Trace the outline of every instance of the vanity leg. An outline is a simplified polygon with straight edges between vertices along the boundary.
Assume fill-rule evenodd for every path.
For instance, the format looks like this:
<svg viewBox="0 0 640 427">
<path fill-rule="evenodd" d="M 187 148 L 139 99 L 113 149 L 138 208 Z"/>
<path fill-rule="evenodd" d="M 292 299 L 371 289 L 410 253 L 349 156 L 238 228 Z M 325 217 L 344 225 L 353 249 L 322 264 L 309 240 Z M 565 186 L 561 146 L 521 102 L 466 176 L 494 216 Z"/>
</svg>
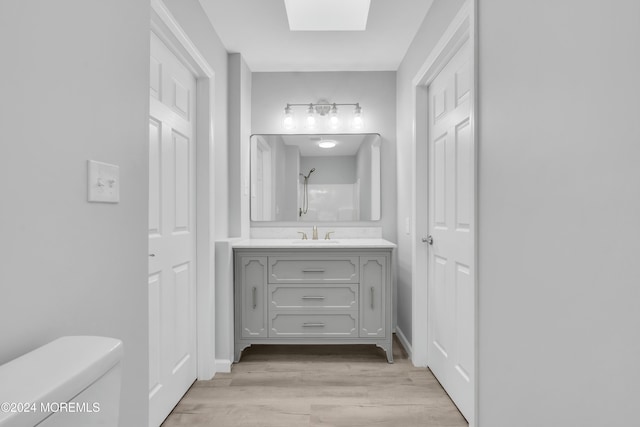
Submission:
<svg viewBox="0 0 640 427">
<path fill-rule="evenodd" d="M 237 343 L 235 344 L 234 353 L 234 363 L 238 363 L 241 357 L 241 354 L 243 350 L 251 346 L 251 344 L 241 344 Z"/>
<path fill-rule="evenodd" d="M 393 356 L 392 343 L 391 341 L 387 342 L 386 341 L 384 342 L 378 343 L 375 345 L 385 351 L 387 358 L 388 363 L 392 364 L 393 362 Z"/>
</svg>

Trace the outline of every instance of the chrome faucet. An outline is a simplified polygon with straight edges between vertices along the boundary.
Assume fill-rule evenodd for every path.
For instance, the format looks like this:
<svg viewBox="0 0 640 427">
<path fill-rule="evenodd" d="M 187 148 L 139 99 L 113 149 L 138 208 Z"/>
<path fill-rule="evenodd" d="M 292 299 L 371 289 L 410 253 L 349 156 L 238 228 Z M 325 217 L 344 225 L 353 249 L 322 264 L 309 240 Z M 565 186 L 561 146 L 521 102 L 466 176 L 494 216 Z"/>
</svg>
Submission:
<svg viewBox="0 0 640 427">
<path fill-rule="evenodd" d="M 314 240 L 318 240 L 318 230 L 317 226 L 313 226 L 312 233 L 312 239 Z"/>
</svg>

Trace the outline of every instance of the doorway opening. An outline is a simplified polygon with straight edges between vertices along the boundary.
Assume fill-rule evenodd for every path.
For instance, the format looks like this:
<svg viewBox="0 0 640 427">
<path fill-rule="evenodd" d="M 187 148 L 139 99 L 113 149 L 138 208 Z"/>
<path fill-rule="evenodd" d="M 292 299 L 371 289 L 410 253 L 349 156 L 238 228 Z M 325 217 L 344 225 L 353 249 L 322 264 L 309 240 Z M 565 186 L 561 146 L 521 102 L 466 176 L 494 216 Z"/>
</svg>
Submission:
<svg viewBox="0 0 640 427">
<path fill-rule="evenodd" d="M 470 0 L 460 10 L 413 80 L 415 91 L 415 149 L 414 235 L 412 279 L 413 315 L 412 358 L 415 366 L 428 366 L 441 383 L 470 425 L 474 425 L 477 403 L 477 283 L 476 258 L 477 236 L 476 137 L 474 115 L 476 110 L 475 67 L 474 4 Z"/>
<path fill-rule="evenodd" d="M 149 295 L 150 337 L 150 409 L 149 426 L 157 427 L 173 407 L 174 396 L 164 399 L 155 406 L 151 401 L 163 386 L 160 373 L 181 374 L 176 390 L 195 379 L 209 380 L 215 373 L 215 305 L 213 240 L 214 231 L 213 109 L 214 97 L 214 72 L 161 0 L 151 0 L 150 116 L 149 153 L 150 166 L 149 223 L 150 244 L 149 249 L 150 290 Z M 159 341 L 160 336 L 174 338 L 179 345 L 167 346 Z M 158 236 L 172 236 L 174 241 L 154 246 L 162 241 Z M 170 293 L 160 289 L 165 283 L 173 283 Z M 191 329 L 187 337 L 178 333 L 181 328 Z M 172 322 L 162 322 L 165 313 Z M 175 261 L 176 252 L 185 258 Z M 168 314 L 159 310 L 169 310 Z"/>
</svg>

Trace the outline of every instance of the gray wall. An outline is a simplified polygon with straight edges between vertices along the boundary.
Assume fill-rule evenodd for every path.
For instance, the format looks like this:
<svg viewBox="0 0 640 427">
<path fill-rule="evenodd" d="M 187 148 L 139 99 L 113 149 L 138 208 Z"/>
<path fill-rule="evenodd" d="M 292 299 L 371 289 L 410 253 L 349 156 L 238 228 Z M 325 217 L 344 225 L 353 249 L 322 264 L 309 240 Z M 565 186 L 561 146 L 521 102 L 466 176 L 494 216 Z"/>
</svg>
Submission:
<svg viewBox="0 0 640 427">
<path fill-rule="evenodd" d="M 414 243 L 405 229 L 405 224 L 412 221 L 412 193 L 416 191 L 412 176 L 416 161 L 412 148 L 412 143 L 414 128 L 414 113 L 412 80 L 464 2 L 463 0 L 435 0 L 401 64 L 397 72 L 397 157 L 397 234 L 398 238 L 397 261 L 397 326 L 410 342 L 412 338 L 412 276 L 411 272 L 412 264 L 412 247 Z"/>
<path fill-rule="evenodd" d="M 637 405 L 640 394 L 640 339 L 640 285 L 637 267 L 640 254 L 640 56 L 638 51 L 640 4 L 637 0 L 538 2 L 519 0 L 479 0 L 479 138 L 479 407 L 480 427 L 601 426 L 638 425 Z"/>
<path fill-rule="evenodd" d="M 249 181 L 249 163 L 244 160 L 249 159 L 249 150 L 251 130 L 251 73 L 240 53 L 230 53 L 228 66 L 229 88 L 228 102 L 229 108 L 228 114 L 229 120 L 229 164 L 237 166 L 229 168 L 229 208 L 230 212 L 229 219 L 229 237 L 249 237 L 249 211 L 250 201 L 249 192 L 245 191 Z"/>
<path fill-rule="evenodd" d="M 37 1 L 3 0 L 0 4 L 0 51 L 3 57 L 0 84 L 0 128 L 3 132 L 0 147 L 0 287 L 0 365 L 63 335 L 102 335 L 122 339 L 124 343 L 123 380 L 121 400 L 121 427 L 147 426 L 148 410 L 148 346 L 147 257 L 149 46 L 150 12 L 148 2 L 80 0 Z M 87 159 L 120 165 L 121 194 L 119 204 L 87 203 Z"/>
<path fill-rule="evenodd" d="M 350 223 L 343 223 L 383 227 L 383 237 L 396 242 L 396 98 L 396 72 L 285 72 L 275 73 L 254 72 L 252 82 L 252 134 L 284 133 L 282 123 L 284 106 L 288 103 L 309 103 L 324 98 L 331 102 L 346 103 L 359 102 L 363 109 L 364 126 L 363 133 L 380 133 L 382 138 L 381 156 L 382 160 L 382 221 Z M 252 226 L 261 225 L 266 223 L 252 223 Z M 295 132 L 306 133 L 302 128 Z M 348 131 L 350 129 L 343 129 L 338 132 Z"/>
</svg>

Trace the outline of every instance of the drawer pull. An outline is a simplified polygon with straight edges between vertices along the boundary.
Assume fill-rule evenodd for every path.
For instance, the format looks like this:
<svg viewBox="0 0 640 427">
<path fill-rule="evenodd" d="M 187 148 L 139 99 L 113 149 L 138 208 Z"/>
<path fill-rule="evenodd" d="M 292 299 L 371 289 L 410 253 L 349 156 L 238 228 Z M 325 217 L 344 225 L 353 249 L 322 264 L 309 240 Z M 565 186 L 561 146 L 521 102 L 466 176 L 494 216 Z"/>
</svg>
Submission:
<svg viewBox="0 0 640 427">
<path fill-rule="evenodd" d="M 305 300 L 323 300 L 326 298 L 323 296 L 302 296 L 302 299 Z"/>
<path fill-rule="evenodd" d="M 371 308 L 373 311 L 374 307 L 374 289 L 373 285 L 370 289 L 371 296 L 370 294 L 371 302 Z"/>
<path fill-rule="evenodd" d="M 257 298 L 256 294 L 257 292 L 257 288 L 255 287 L 252 288 L 252 293 L 253 309 L 255 310 L 257 306 Z"/>
<path fill-rule="evenodd" d="M 301 326 L 306 327 L 325 327 L 325 324 L 323 323 L 305 323 Z"/>
<path fill-rule="evenodd" d="M 305 273 L 324 273 L 325 271 L 325 269 L 321 268 L 304 268 L 302 271 Z"/>
</svg>

